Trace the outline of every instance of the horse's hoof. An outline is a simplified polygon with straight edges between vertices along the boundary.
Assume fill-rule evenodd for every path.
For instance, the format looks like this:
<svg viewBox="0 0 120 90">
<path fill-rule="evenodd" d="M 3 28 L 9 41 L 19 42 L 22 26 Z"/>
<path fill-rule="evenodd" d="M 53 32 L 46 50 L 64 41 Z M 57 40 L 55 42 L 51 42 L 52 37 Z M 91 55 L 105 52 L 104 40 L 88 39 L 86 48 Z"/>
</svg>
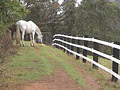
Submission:
<svg viewBox="0 0 120 90">
<path fill-rule="evenodd" d="M 22 46 L 22 44 L 19 45 Z"/>
<path fill-rule="evenodd" d="M 34 45 L 33 43 L 32 47 L 36 46 Z"/>
<path fill-rule="evenodd" d="M 29 44 L 32 46 L 33 46 L 33 44 Z"/>
<path fill-rule="evenodd" d="M 21 44 L 19 45 L 24 47 L 26 45 L 23 44 Z"/>
</svg>

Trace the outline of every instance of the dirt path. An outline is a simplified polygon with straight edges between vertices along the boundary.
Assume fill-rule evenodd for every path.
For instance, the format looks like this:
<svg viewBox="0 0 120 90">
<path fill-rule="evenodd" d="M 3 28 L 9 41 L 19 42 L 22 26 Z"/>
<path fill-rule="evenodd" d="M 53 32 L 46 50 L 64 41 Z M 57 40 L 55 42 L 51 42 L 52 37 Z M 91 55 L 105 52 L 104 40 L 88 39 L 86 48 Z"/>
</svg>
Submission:
<svg viewBox="0 0 120 90">
<path fill-rule="evenodd" d="M 32 83 L 30 83 L 26 85 L 22 85 L 20 88 L 20 90 L 83 90 L 83 88 L 81 87 L 74 81 L 61 69 L 56 69 L 56 71 L 52 75 L 48 77 L 49 76 L 45 76 L 43 80 L 34 82 Z"/>
<path fill-rule="evenodd" d="M 70 62 L 71 64 L 72 65 L 77 68 L 75 69 L 78 70 L 85 80 L 85 81 L 87 84 L 87 86 L 86 87 L 82 87 L 73 80 L 63 69 L 55 60 L 51 60 L 51 59 L 52 58 L 48 57 L 52 64 L 54 64 L 56 67 L 55 71 L 52 75 L 48 76 L 44 76 L 43 80 L 33 82 L 23 85 L 21 85 L 16 89 L 19 90 L 17 89 L 22 90 L 102 90 L 97 81 L 97 80 L 88 75 L 88 74 L 83 68 L 78 65 L 77 67 L 75 64 L 76 63 Z M 35 50 L 37 54 L 39 51 L 36 47 Z M 54 51 L 52 51 L 52 52 L 56 55 Z"/>
<path fill-rule="evenodd" d="M 71 60 L 72 61 L 68 61 L 75 67 L 76 67 L 76 70 L 79 71 L 80 75 L 82 75 L 84 79 L 87 84 L 86 90 L 103 90 L 100 86 L 98 80 L 97 79 L 90 76 L 89 73 L 84 70 L 80 65 L 75 63 L 75 62 Z"/>
<path fill-rule="evenodd" d="M 84 79 L 87 84 L 87 86 L 83 89 L 88 90 L 104 90 L 100 87 L 99 83 L 96 78 L 94 78 L 91 76 L 90 76 L 88 72 L 85 71 L 87 70 L 83 70 L 85 69 L 81 67 L 80 64 L 75 64 L 77 63 L 73 60 L 68 60 L 68 61 L 72 66 L 76 68 L 76 69 L 79 73 L 82 77 L 83 76 Z M 54 52 L 54 56 L 55 54 L 58 58 L 58 56 L 53 50 L 52 52 Z"/>
<path fill-rule="evenodd" d="M 60 65 L 53 60 L 52 61 L 50 57 L 48 57 L 52 64 L 54 64 L 56 68 L 54 73 L 52 75 L 48 76 L 44 76 L 43 80 L 38 81 L 29 83 L 28 84 L 19 86 L 19 88 L 17 89 L 22 90 L 83 90 L 83 88 L 78 85 L 64 70 L 60 67 Z M 36 53 L 40 53 L 39 52 L 38 48 L 36 48 L 34 49 Z"/>
</svg>

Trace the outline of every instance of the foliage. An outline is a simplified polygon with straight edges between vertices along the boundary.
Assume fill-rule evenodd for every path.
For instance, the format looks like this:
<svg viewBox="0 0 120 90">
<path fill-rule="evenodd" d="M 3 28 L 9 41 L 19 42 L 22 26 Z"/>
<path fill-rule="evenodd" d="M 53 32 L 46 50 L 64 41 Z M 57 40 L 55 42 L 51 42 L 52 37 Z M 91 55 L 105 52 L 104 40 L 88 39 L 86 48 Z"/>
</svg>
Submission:
<svg viewBox="0 0 120 90">
<path fill-rule="evenodd" d="M 7 23 L 15 21 L 22 18 L 24 16 L 29 12 L 16 0 L 11 1 L 9 0 L 0 0 L 0 29 L 2 29 L 3 25 Z"/>
<path fill-rule="evenodd" d="M 7 56 L 15 53 L 15 50 L 13 46 L 11 38 L 9 33 L 5 33 L 5 34 L 0 35 L 0 63 L 2 63 L 6 60 Z"/>
<path fill-rule="evenodd" d="M 7 28 L 10 26 L 17 20 L 22 18 L 22 17 L 28 13 L 28 9 L 27 11 L 20 3 L 20 2 L 17 1 L 19 0 L 0 0 L 0 63 L 4 61 L 8 55 L 14 52 L 12 41 L 11 37 L 10 36 L 11 34 L 9 29 Z"/>
<path fill-rule="evenodd" d="M 119 6 L 120 4 L 120 0 L 116 0 L 116 1 L 118 4 Z"/>
<path fill-rule="evenodd" d="M 31 2 L 28 1 L 30 0 L 26 0 L 26 2 L 30 4 L 31 6 L 27 5 L 26 8 L 27 8 L 31 11 L 30 12 L 26 17 L 25 19 L 27 20 L 31 20 L 35 22 L 41 29 L 43 31 L 48 31 L 53 32 L 54 30 L 52 29 L 56 27 L 56 25 L 55 21 L 57 16 L 57 12 L 59 11 L 59 3 L 56 1 L 52 0 L 52 2 L 49 0 L 44 0 L 40 1 L 42 0 Z M 32 2 L 32 5 L 31 4 Z"/>
<path fill-rule="evenodd" d="M 73 32 L 74 34 L 74 31 L 77 36 L 89 35 L 91 37 L 97 37 L 101 39 L 108 40 L 116 40 L 120 38 L 118 33 L 120 33 L 120 9 L 116 3 L 114 2 L 110 2 L 103 0 L 83 0 L 81 5 L 76 9 L 76 17 L 75 24 Z"/>
<path fill-rule="evenodd" d="M 70 35 L 72 34 L 71 29 L 72 31 L 75 20 L 75 4 L 76 4 L 75 0 L 71 0 L 67 1 L 69 0 L 64 0 L 63 4 L 62 5 L 63 9 L 63 13 L 65 17 L 68 17 L 64 20 L 64 24 L 66 27 L 63 32 L 67 34 L 71 34 Z"/>
<path fill-rule="evenodd" d="M 81 4 L 77 7 L 75 7 L 76 1 L 77 0 L 64 0 L 64 1 L 61 6 L 58 4 L 58 0 L 24 0 L 25 2 L 24 6 L 29 10 L 30 10 L 30 12 L 24 19 L 28 20 L 32 20 L 34 22 L 39 26 L 42 31 L 51 32 L 52 36 L 53 35 L 56 33 L 60 33 L 79 36 L 89 35 L 89 37 L 97 37 L 104 40 L 114 41 L 118 41 L 118 40 L 120 37 L 119 35 L 120 31 L 119 27 L 120 25 L 120 9 L 117 3 L 115 2 L 110 2 L 106 0 L 83 0 Z M 12 14 L 14 15 L 9 17 L 13 17 L 15 16 L 19 17 L 23 16 L 23 14 L 15 13 L 17 14 Z M 3 2 L 3 1 L 4 0 L 0 1 Z M 16 9 L 19 10 L 21 9 Z M 61 14 L 60 12 L 61 10 Z M 1 23 L 2 25 L 2 22 Z"/>
</svg>

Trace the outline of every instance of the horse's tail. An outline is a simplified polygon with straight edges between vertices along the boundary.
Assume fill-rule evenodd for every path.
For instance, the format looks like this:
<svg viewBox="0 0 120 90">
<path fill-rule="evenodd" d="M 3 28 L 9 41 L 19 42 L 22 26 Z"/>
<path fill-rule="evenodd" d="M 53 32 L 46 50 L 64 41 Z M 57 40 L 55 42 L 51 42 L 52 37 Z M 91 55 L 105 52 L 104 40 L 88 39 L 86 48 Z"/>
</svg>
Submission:
<svg viewBox="0 0 120 90">
<path fill-rule="evenodd" d="M 21 39 L 20 32 L 20 27 L 18 23 L 16 25 L 16 44 L 20 44 L 20 37 Z"/>
</svg>

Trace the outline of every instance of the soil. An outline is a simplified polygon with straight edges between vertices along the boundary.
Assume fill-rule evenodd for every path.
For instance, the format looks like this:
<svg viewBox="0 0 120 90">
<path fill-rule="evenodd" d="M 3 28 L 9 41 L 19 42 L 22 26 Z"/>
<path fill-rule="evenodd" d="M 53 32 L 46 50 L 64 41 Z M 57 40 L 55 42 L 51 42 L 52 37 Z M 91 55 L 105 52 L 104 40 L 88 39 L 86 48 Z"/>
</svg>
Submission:
<svg viewBox="0 0 120 90">
<path fill-rule="evenodd" d="M 60 69 L 56 69 L 56 71 L 50 76 L 45 76 L 43 80 L 30 83 L 29 83 L 26 85 L 21 85 L 19 88 L 19 90 L 83 90 L 83 88 L 78 85 L 71 77 L 66 74 L 63 70 L 59 68 Z"/>
<path fill-rule="evenodd" d="M 87 84 L 87 87 L 82 87 L 77 83 L 65 72 L 60 68 L 57 68 L 55 72 L 53 72 L 55 73 L 49 76 L 44 76 L 44 79 L 39 81 L 35 81 L 30 83 L 28 83 L 24 85 L 20 85 L 17 89 L 18 90 L 102 90 L 97 81 L 97 79 L 95 79 L 88 75 L 87 72 L 84 71 L 80 69 L 79 71 L 81 71 L 84 78 Z"/>
<path fill-rule="evenodd" d="M 49 59 L 52 63 L 53 64 L 57 67 L 56 68 L 53 74 L 48 76 L 43 76 L 43 79 L 39 81 L 30 82 L 23 85 L 18 85 L 15 90 L 102 90 L 102 89 L 99 84 L 97 80 L 97 79 L 94 78 L 88 74 L 89 73 L 85 71 L 84 68 L 83 69 L 80 65 L 76 65 L 73 61 L 68 62 L 76 68 L 76 71 L 77 69 L 79 73 L 80 72 L 79 74 L 84 78 L 87 85 L 88 86 L 84 87 L 81 86 L 66 73 L 68 72 L 64 72 L 66 71 L 54 60 Z M 36 50 L 34 51 L 39 52 L 37 48 L 34 49 Z M 35 62 L 37 62 L 36 60 Z"/>
</svg>

